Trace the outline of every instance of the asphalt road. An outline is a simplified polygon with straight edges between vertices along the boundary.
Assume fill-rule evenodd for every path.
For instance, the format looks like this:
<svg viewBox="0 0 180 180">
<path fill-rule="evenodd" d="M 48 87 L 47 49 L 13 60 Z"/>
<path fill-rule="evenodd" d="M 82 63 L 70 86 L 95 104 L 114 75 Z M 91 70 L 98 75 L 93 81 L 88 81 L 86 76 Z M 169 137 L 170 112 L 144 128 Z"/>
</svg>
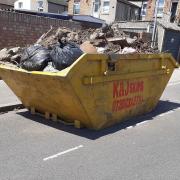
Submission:
<svg viewBox="0 0 180 180">
<path fill-rule="evenodd" d="M 30 115 L 28 111 L 24 110 L 2 114 L 0 116 L 0 180 L 179 180 L 180 176 L 180 77 L 174 81 L 170 82 L 165 91 L 157 107 L 153 112 L 141 117 L 132 119 L 128 121 L 102 131 L 98 132 L 82 129 L 79 130 L 72 127 L 48 121 L 34 115 Z"/>
</svg>

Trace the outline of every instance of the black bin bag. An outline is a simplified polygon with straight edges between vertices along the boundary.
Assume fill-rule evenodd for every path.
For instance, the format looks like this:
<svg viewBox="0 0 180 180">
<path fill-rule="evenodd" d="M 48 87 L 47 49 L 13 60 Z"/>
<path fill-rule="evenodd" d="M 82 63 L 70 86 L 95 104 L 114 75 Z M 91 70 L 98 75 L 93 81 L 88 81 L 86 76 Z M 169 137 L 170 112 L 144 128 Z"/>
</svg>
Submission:
<svg viewBox="0 0 180 180">
<path fill-rule="evenodd" d="M 36 44 L 38 45 L 33 45 L 25 49 L 22 55 L 21 62 L 20 61 L 20 66 L 24 69 L 28 70 L 29 71 L 41 71 L 49 64 L 47 63 L 51 61 L 50 54 L 49 50 L 40 45 Z"/>
<path fill-rule="evenodd" d="M 79 47 L 79 46 L 74 43 L 70 42 L 64 45 L 60 44 L 58 44 L 55 46 L 54 47 L 50 54 L 53 64 L 54 68 L 59 69 L 57 70 L 62 70 L 68 67 L 78 59 L 83 53 Z"/>
</svg>

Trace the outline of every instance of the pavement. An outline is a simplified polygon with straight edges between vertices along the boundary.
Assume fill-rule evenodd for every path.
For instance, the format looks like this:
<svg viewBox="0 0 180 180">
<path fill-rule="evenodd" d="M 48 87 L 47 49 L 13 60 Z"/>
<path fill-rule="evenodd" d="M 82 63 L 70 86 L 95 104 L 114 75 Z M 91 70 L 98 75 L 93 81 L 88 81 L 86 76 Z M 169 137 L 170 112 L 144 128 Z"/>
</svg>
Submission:
<svg viewBox="0 0 180 180">
<path fill-rule="evenodd" d="M 172 83 L 179 82 L 180 80 L 180 69 L 178 68 L 179 69 L 175 69 L 173 74 L 172 75 L 172 76 L 169 82 Z"/>
<path fill-rule="evenodd" d="M 15 95 L 11 90 L 6 84 L 3 80 L 0 80 L 0 112 L 9 111 L 19 107 L 21 107 L 21 103 Z"/>
<path fill-rule="evenodd" d="M 156 109 L 150 113 L 130 120 L 100 131 L 94 131 L 86 129 L 76 129 L 72 127 L 46 120 L 36 115 L 31 115 L 28 111 L 24 109 L 16 111 L 12 111 L 0 115 L 0 179 L 3 180 L 84 180 L 173 180 L 179 180 L 180 174 L 180 155 L 179 151 L 180 147 L 180 123 L 179 119 L 180 115 L 180 71 L 176 70 L 171 79 L 162 96 Z"/>
<path fill-rule="evenodd" d="M 8 104 L 15 104 L 20 103 L 20 102 L 13 92 L 11 90 L 6 84 L 3 80 L 0 80 L 0 94 L 1 98 L 0 102 L 0 106 Z"/>
</svg>

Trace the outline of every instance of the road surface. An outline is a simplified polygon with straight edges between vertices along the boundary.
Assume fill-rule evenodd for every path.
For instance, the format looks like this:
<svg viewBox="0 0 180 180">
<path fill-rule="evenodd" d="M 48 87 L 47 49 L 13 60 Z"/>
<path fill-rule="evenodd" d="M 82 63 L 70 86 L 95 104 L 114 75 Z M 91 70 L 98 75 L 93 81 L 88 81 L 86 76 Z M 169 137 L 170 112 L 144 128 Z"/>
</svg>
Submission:
<svg viewBox="0 0 180 180">
<path fill-rule="evenodd" d="M 49 121 L 34 115 L 30 115 L 27 110 L 14 111 L 6 113 L 0 115 L 0 179 L 3 180 L 179 180 L 180 174 L 180 77 L 176 75 L 169 83 L 157 107 L 153 112 L 141 117 L 135 118 L 128 121 L 104 130 L 98 132 L 85 129 L 78 129 Z"/>
</svg>

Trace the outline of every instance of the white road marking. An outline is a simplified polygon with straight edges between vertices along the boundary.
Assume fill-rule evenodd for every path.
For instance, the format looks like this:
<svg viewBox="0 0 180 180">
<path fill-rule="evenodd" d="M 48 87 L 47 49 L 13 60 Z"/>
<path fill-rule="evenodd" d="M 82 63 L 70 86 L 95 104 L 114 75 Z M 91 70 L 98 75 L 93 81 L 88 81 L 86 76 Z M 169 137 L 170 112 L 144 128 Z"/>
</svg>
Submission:
<svg viewBox="0 0 180 180">
<path fill-rule="evenodd" d="M 83 145 L 79 145 L 79 146 L 69 149 L 59 153 L 53 155 L 45 158 L 42 160 L 45 161 L 55 158 L 57 158 L 57 157 L 65 154 L 73 151 L 78 150 L 78 149 L 83 147 Z"/>
<path fill-rule="evenodd" d="M 180 110 L 180 107 L 177 108 L 173 110 L 171 110 L 167 112 L 161 114 L 156 117 L 162 117 L 166 115 L 170 114 L 178 110 Z M 135 126 L 130 126 L 125 129 L 130 129 L 143 124 L 147 123 L 149 121 L 145 121 L 135 124 Z"/>
<path fill-rule="evenodd" d="M 159 117 L 162 117 L 166 115 L 170 114 L 174 112 L 172 109 L 171 111 L 169 111 L 165 113 L 159 115 Z"/>
<path fill-rule="evenodd" d="M 172 83 L 169 83 L 168 86 L 171 86 L 180 84 L 180 82 L 176 82 Z"/>
<path fill-rule="evenodd" d="M 138 123 L 133 126 L 130 126 L 125 129 L 128 129 L 135 128 L 137 126 L 147 123 L 149 121 L 145 121 Z"/>
<path fill-rule="evenodd" d="M 134 127 L 132 126 L 130 126 L 125 129 L 130 129 Z"/>
<path fill-rule="evenodd" d="M 137 123 L 136 126 L 137 126 L 147 123 L 149 121 L 142 121 L 144 122 Z"/>
</svg>

